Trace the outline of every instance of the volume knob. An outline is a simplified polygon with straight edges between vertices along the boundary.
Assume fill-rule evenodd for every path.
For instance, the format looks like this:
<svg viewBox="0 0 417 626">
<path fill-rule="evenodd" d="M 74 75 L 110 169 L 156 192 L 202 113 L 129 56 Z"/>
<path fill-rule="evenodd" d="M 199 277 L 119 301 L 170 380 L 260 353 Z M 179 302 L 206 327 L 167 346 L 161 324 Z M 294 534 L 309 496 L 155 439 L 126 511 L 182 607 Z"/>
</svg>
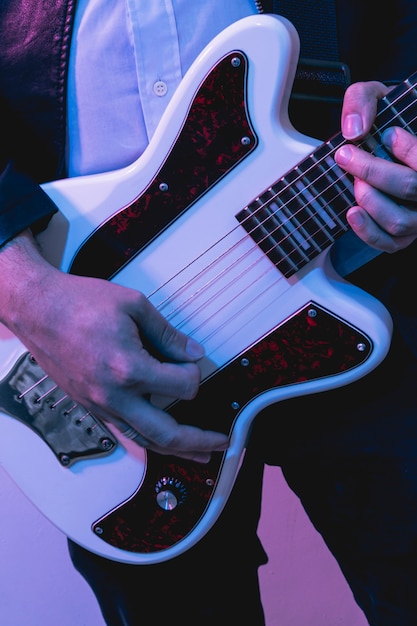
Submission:
<svg viewBox="0 0 417 626">
<path fill-rule="evenodd" d="M 155 484 L 156 499 L 158 506 L 164 510 L 171 511 L 185 502 L 187 495 L 187 491 L 183 483 L 174 477 L 163 477 L 157 481 L 156 486 Z"/>
</svg>

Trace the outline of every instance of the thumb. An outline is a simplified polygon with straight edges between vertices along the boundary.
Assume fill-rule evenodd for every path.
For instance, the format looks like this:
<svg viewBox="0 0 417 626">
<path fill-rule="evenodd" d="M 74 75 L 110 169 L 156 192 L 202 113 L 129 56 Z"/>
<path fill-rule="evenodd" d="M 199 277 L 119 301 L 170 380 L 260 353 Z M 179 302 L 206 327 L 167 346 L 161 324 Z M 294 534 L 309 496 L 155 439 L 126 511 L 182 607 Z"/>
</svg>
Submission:
<svg viewBox="0 0 417 626">
<path fill-rule="evenodd" d="M 345 92 L 341 118 L 342 132 L 345 138 L 352 141 L 364 137 L 370 130 L 376 115 L 378 101 L 390 90 L 384 85 L 376 81 L 367 81 L 369 82 L 354 83 L 349 86 Z"/>
<path fill-rule="evenodd" d="M 150 352 L 158 351 L 162 355 L 171 360 L 179 362 L 192 362 L 201 359 L 205 354 L 204 347 L 198 342 L 191 337 L 178 330 L 165 319 L 163 315 L 159 312 L 144 295 L 140 301 L 139 307 L 134 310 L 133 318 L 142 333 L 142 339 L 150 343 L 152 347 Z"/>
</svg>

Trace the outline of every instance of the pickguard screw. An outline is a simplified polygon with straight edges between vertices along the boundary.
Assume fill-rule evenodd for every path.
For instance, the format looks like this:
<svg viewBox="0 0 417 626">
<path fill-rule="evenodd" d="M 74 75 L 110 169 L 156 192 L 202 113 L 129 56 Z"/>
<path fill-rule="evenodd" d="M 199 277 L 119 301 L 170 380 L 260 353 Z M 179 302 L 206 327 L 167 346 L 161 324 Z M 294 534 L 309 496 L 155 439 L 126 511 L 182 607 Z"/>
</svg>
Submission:
<svg viewBox="0 0 417 626">
<path fill-rule="evenodd" d="M 236 68 L 240 66 L 241 62 L 241 60 L 237 57 L 233 57 L 231 61 L 231 65 Z"/>
<path fill-rule="evenodd" d="M 247 136 L 243 136 L 241 140 L 241 144 L 244 146 L 250 145 L 250 138 Z"/>
<path fill-rule="evenodd" d="M 238 410 L 240 407 L 239 403 L 235 401 L 234 400 L 231 404 L 232 409 L 234 410 Z"/>
<path fill-rule="evenodd" d="M 358 351 L 363 352 L 366 350 L 366 344 L 364 343 L 358 343 L 357 346 Z"/>
<path fill-rule="evenodd" d="M 309 309 L 308 314 L 309 317 L 311 318 L 315 318 L 317 315 L 317 311 L 314 309 Z"/>
<path fill-rule="evenodd" d="M 160 183 L 159 188 L 160 191 L 163 192 L 167 192 L 169 188 L 167 183 Z"/>
<path fill-rule="evenodd" d="M 212 487 L 214 484 L 214 480 L 212 479 L 206 479 L 206 481 L 205 481 L 207 486 Z"/>
<path fill-rule="evenodd" d="M 241 365 L 244 367 L 248 367 L 249 365 L 249 360 L 246 358 L 242 358 L 241 361 Z"/>
<path fill-rule="evenodd" d="M 96 527 L 95 529 L 95 533 L 99 535 L 102 535 L 103 533 L 104 532 L 102 527 Z"/>
</svg>

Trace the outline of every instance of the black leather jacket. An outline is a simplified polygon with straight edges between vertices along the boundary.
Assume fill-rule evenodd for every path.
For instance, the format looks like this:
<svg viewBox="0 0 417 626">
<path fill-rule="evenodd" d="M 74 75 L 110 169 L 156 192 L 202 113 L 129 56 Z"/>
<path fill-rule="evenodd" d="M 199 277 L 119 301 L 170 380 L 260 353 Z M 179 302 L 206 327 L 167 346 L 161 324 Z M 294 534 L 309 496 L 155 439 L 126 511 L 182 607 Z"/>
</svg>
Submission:
<svg viewBox="0 0 417 626">
<path fill-rule="evenodd" d="M 49 215 L 54 209 L 47 197 L 34 182 L 38 183 L 65 176 L 66 102 L 66 73 L 76 0 L 0 0 L 0 211 L 0 245 L 28 226 Z M 417 5 L 414 0 L 397 0 L 394 11 L 381 12 L 380 0 L 336 0 L 338 13 L 340 56 L 350 66 L 353 80 L 379 79 L 385 81 L 396 81 L 404 78 L 417 69 Z M 257 2 L 259 10 L 285 9 L 286 0 Z M 314 120 L 314 116 L 307 113 L 305 118 Z"/>
<path fill-rule="evenodd" d="M 0 104 L 1 108 L 0 177 L 0 245 L 29 226 L 49 216 L 55 210 L 52 204 L 34 181 L 43 182 L 64 175 L 65 135 L 65 106 L 66 72 L 75 4 L 75 0 L 37 0 L 30 3 L 25 0 L 0 0 Z"/>
</svg>

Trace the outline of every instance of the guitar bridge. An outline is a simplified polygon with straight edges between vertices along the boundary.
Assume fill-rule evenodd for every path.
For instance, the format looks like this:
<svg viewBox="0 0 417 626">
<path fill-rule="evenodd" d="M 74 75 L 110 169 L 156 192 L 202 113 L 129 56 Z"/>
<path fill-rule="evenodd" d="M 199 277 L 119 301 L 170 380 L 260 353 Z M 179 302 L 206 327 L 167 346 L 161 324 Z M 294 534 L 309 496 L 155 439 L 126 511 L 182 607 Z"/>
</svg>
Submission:
<svg viewBox="0 0 417 626">
<path fill-rule="evenodd" d="M 1 409 L 27 425 L 41 437 L 53 452 L 62 466 L 68 467 L 76 461 L 109 454 L 117 447 L 117 441 L 111 432 L 85 408 L 71 400 L 44 372 L 30 353 L 25 353 L 16 363 L 13 368 L 0 384 Z"/>
</svg>

